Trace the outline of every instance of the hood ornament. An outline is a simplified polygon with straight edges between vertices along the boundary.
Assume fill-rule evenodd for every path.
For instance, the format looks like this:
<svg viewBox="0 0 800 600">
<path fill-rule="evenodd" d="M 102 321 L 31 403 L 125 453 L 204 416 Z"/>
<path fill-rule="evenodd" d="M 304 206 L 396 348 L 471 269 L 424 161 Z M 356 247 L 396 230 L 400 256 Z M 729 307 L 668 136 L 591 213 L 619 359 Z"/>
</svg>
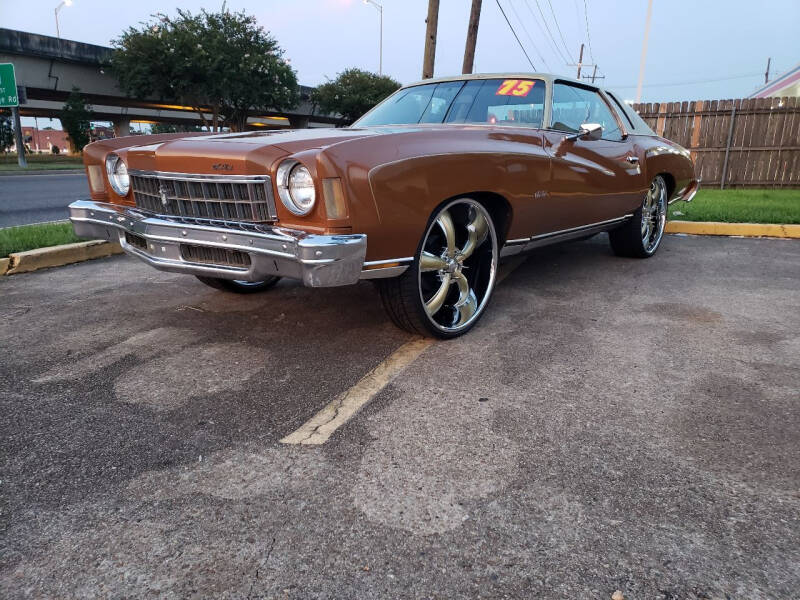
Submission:
<svg viewBox="0 0 800 600">
<path fill-rule="evenodd" d="M 212 165 L 212 168 L 217 171 L 229 171 L 233 170 L 233 166 L 231 164 L 225 163 L 217 163 Z"/>
</svg>

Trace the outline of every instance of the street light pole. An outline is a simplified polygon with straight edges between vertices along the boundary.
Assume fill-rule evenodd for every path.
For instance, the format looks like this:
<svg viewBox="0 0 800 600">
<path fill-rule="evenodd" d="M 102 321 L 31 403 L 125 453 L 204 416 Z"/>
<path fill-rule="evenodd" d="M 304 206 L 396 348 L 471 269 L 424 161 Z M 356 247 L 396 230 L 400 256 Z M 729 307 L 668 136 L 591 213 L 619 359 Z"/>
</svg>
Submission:
<svg viewBox="0 0 800 600">
<path fill-rule="evenodd" d="M 58 18 L 58 14 L 61 8 L 65 6 L 72 6 L 72 0 L 62 0 L 54 10 L 55 20 L 57 33 L 57 37 L 60 42 L 60 31 Z"/>
<path fill-rule="evenodd" d="M 383 6 L 374 0 L 363 0 L 365 4 L 372 5 L 378 10 L 379 14 L 379 75 L 382 75 L 382 41 L 383 19 Z"/>
</svg>

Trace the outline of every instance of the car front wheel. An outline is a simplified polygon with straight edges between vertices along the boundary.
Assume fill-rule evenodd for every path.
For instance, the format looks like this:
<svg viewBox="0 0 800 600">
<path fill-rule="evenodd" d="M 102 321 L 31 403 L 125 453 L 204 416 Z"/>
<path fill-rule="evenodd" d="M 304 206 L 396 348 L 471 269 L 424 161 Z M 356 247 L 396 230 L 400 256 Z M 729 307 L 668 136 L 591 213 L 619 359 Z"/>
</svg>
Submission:
<svg viewBox="0 0 800 600">
<path fill-rule="evenodd" d="M 613 252 L 620 256 L 646 258 L 654 255 L 661 243 L 665 227 L 667 214 L 667 187 L 663 177 L 659 175 L 654 178 L 640 206 L 629 221 L 619 228 L 609 232 L 609 238 Z"/>
<path fill-rule="evenodd" d="M 213 288 L 242 294 L 247 294 L 260 292 L 268 289 L 272 287 L 279 281 L 280 277 L 276 276 L 269 276 L 266 280 L 254 282 L 197 276 L 197 279 L 203 283 Z"/>
<path fill-rule="evenodd" d="M 398 326 L 410 332 L 447 339 L 462 335 L 474 326 L 481 316 L 489 301 L 495 285 L 498 257 L 498 245 L 496 229 L 490 214 L 482 204 L 470 198 L 460 198 L 444 205 L 432 215 L 411 265 L 401 276 L 392 279 L 378 280 L 382 301 L 392 321 Z"/>
</svg>

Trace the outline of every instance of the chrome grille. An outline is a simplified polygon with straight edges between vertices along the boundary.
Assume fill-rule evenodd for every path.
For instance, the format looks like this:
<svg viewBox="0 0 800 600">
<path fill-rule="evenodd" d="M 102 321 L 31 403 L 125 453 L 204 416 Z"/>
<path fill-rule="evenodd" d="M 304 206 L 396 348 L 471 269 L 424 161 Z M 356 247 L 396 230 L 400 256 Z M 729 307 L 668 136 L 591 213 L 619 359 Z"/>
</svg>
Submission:
<svg viewBox="0 0 800 600">
<path fill-rule="evenodd" d="M 246 268 L 250 266 L 251 262 L 250 256 L 243 252 L 222 248 L 201 246 L 185 244 L 181 244 L 180 249 L 182 258 L 187 261 L 197 263 Z"/>
<path fill-rule="evenodd" d="M 130 179 L 136 205 L 140 209 L 160 215 L 234 222 L 270 222 L 276 219 L 275 205 L 270 178 L 266 176 L 203 175 L 138 171 L 130 170 Z"/>
</svg>

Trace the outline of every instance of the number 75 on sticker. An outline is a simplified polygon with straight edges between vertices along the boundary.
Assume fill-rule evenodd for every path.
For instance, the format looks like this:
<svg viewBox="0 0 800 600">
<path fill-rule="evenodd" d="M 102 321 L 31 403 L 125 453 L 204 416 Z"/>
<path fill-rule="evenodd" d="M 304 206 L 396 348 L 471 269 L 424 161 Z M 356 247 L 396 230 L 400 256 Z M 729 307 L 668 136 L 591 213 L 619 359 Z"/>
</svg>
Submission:
<svg viewBox="0 0 800 600">
<path fill-rule="evenodd" d="M 535 84 L 535 81 L 527 80 L 509 79 L 503 81 L 497 90 L 495 95 L 502 96 L 509 96 L 509 95 L 521 97 L 527 96 Z"/>
</svg>

